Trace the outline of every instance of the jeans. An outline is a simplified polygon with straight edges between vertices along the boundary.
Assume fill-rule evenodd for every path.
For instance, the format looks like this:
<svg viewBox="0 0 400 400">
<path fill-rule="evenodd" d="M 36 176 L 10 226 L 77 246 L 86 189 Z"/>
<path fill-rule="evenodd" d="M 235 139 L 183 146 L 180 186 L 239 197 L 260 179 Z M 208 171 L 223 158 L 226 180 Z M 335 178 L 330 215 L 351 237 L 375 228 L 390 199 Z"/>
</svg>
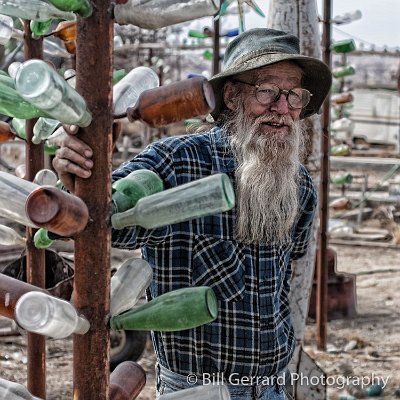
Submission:
<svg viewBox="0 0 400 400">
<path fill-rule="evenodd" d="M 283 385 L 276 383 L 270 385 L 262 384 L 259 385 L 229 384 L 224 383 L 227 385 L 230 395 L 231 400 L 287 400 L 291 398 L 286 396 L 286 390 Z M 189 378 L 194 376 L 192 375 L 184 376 L 171 371 L 162 366 L 157 363 L 156 370 L 157 387 L 156 385 L 157 399 L 160 395 L 190 388 L 196 385 L 207 384 L 197 378 L 195 383 Z M 222 382 L 214 383 L 215 384 L 222 384 Z"/>
</svg>

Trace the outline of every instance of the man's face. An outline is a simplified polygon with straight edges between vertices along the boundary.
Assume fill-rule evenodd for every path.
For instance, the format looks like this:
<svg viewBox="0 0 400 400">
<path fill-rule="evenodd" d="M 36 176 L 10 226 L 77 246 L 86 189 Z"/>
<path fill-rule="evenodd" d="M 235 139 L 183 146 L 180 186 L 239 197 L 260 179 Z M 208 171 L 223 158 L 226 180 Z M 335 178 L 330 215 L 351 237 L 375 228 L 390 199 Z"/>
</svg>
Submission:
<svg viewBox="0 0 400 400">
<path fill-rule="evenodd" d="M 302 73 L 301 69 L 296 64 L 289 62 L 282 62 L 241 74 L 235 77 L 232 82 L 228 82 L 225 88 L 225 101 L 229 108 L 234 111 L 238 104 L 228 98 L 235 92 L 240 91 L 246 116 L 251 120 L 258 120 L 260 134 L 274 135 L 276 140 L 284 139 L 291 131 L 291 125 L 294 121 L 298 121 L 300 117 L 301 109 L 292 108 L 289 104 L 285 95 L 281 93 L 278 99 L 266 105 L 260 103 L 256 96 L 256 87 L 239 82 L 235 79 L 255 85 L 268 84 L 273 84 L 283 90 L 287 90 L 301 87 Z M 239 85 L 235 89 L 233 85 Z"/>
</svg>

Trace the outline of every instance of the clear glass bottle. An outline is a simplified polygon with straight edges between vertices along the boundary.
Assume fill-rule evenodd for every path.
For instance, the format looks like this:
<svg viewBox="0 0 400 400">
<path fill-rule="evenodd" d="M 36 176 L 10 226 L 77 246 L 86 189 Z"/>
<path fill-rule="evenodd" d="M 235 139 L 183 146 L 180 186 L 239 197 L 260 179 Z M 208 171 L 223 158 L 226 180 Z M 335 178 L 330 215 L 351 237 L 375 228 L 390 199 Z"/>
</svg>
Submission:
<svg viewBox="0 0 400 400">
<path fill-rule="evenodd" d="M 118 82 L 113 87 L 113 111 L 115 116 L 124 115 L 128 107 L 130 107 L 134 105 L 143 91 L 159 86 L 159 78 L 155 71 L 147 67 L 141 66 L 133 69 Z"/>
<path fill-rule="evenodd" d="M 188 287 L 175 290 L 161 295 L 141 306 L 132 309 L 122 314 L 110 318 L 110 326 L 112 330 L 148 330 L 170 332 L 191 329 L 212 321 L 216 319 L 218 312 L 218 303 L 215 295 L 212 289 L 207 287 Z"/>
<path fill-rule="evenodd" d="M 146 383 L 146 375 L 144 369 L 140 365 L 133 361 L 125 361 L 117 365 L 117 366 L 110 375 L 109 400 L 134 400 L 139 395 Z"/>
<path fill-rule="evenodd" d="M 37 333 L 57 339 L 65 338 L 72 334 L 84 334 L 89 330 L 90 325 L 87 319 L 79 315 L 73 306 L 67 301 L 39 292 L 30 292 L 21 296 L 18 300 L 15 307 L 15 318 L 18 324 L 27 331 Z"/>
<path fill-rule="evenodd" d="M 216 174 L 200 179 L 139 199 L 136 206 L 124 212 L 112 215 L 111 220 L 113 228 L 117 229 L 121 229 L 125 227 L 138 225 L 148 229 L 150 229 L 215 214 L 229 210 L 235 206 L 235 197 L 232 185 L 229 178 L 226 174 Z"/>
<path fill-rule="evenodd" d="M 40 0 L 0 0 L 0 14 L 8 15 L 8 16 L 30 20 L 41 21 L 47 21 L 50 19 L 75 20 L 75 16 L 74 13 L 62 11 L 47 2 Z"/>
<path fill-rule="evenodd" d="M 0 275 L 0 315 L 15 320 L 15 307 L 17 302 L 21 296 L 25 294 L 33 291 L 46 293 L 46 290 L 17 279 L 6 275 L 2 273 Z"/>
<path fill-rule="evenodd" d="M 82 17 L 88 17 L 93 13 L 93 8 L 89 0 L 47 0 L 52 4 L 58 9 L 65 11 L 71 11 L 76 13 Z"/>
<path fill-rule="evenodd" d="M 16 89 L 25 100 L 33 104 L 52 118 L 64 123 L 86 127 L 91 123 L 92 117 L 86 106 L 85 100 L 52 68 L 42 60 L 32 59 L 24 62 L 18 70 L 15 79 Z"/>
<path fill-rule="evenodd" d="M 215 97 L 211 85 L 205 77 L 196 77 L 145 91 L 140 96 L 137 102 L 134 106 L 127 109 L 127 116 L 130 121 L 140 120 L 152 127 L 160 127 L 189 118 L 201 115 L 206 115 L 215 108 Z"/>
<path fill-rule="evenodd" d="M 142 296 L 149 285 L 151 281 L 153 273 L 152 269 L 149 263 L 142 259 L 134 259 L 132 258 L 125 261 L 118 269 L 111 279 L 110 302 L 110 316 L 117 315 L 132 308 Z"/>
<path fill-rule="evenodd" d="M 125 177 L 118 180 L 112 184 L 113 194 L 112 193 L 113 207 L 113 213 L 122 212 L 135 206 L 139 199 L 150 195 L 162 191 L 164 187 L 161 179 L 155 172 L 144 169 L 142 170 L 137 170 L 132 172 Z"/>
<path fill-rule="evenodd" d="M 47 139 L 45 143 L 50 146 L 55 147 L 61 147 L 65 138 L 66 138 L 68 134 L 67 134 L 62 126 L 61 126 L 55 130 Z"/>
<path fill-rule="evenodd" d="M 13 229 L 4 225 L 0 224 L 0 245 L 7 246 L 11 246 L 20 245 L 24 246 L 26 243 L 26 239 L 24 238 L 18 233 Z"/>
<path fill-rule="evenodd" d="M 18 30 L 13 28 L 14 24 L 12 18 L 6 15 L 4 15 L 0 14 L 0 44 L 4 46 L 8 43 L 11 38 L 14 38 L 18 40 L 22 41 L 24 37 L 22 32 Z"/>
<path fill-rule="evenodd" d="M 0 171 L 0 215 L 18 223 L 31 227 L 38 227 L 28 217 L 25 210 L 25 204 L 28 197 L 33 191 L 39 187 L 37 184 L 17 177 L 9 173 Z"/>
<path fill-rule="evenodd" d="M 38 119 L 33 128 L 33 132 L 32 143 L 36 144 L 40 144 L 43 140 L 47 139 L 57 128 L 60 124 L 60 121 L 54 119 L 46 118 L 43 117 Z"/>
<path fill-rule="evenodd" d="M 173 0 L 149 0 L 145 2 L 141 0 L 130 0 L 125 4 L 117 4 L 114 10 L 115 20 L 119 25 L 131 24 L 146 29 L 156 29 L 200 18 L 217 14 L 220 8 L 221 0 L 183 0 L 179 1 Z"/>
<path fill-rule="evenodd" d="M 86 204 L 78 197 L 51 186 L 39 186 L 29 194 L 26 199 L 25 206 L 26 213 L 31 221 L 39 227 L 45 228 L 52 232 L 65 237 L 71 237 L 82 231 L 87 225 L 89 218 L 89 213 Z"/>
<path fill-rule="evenodd" d="M 2 378 L 0 378 L 0 398 L 8 400 L 41 400 L 41 399 L 30 394 L 28 390 L 22 385 L 18 383 L 9 381 Z"/>
<path fill-rule="evenodd" d="M 159 400 L 230 400 L 230 395 L 226 385 L 221 383 L 222 384 L 205 385 L 201 385 L 195 386 L 191 388 L 177 391 L 172 393 L 169 393 L 159 396 Z"/>
<path fill-rule="evenodd" d="M 46 185 L 55 186 L 58 180 L 58 178 L 55 172 L 49 169 L 40 169 L 35 175 L 33 182 L 39 185 Z"/>
</svg>

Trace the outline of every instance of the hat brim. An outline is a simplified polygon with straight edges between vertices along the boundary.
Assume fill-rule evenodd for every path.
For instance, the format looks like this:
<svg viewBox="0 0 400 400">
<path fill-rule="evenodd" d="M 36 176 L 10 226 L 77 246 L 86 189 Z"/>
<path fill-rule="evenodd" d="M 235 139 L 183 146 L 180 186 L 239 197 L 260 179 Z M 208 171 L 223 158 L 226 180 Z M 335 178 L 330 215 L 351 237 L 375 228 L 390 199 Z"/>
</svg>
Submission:
<svg viewBox="0 0 400 400">
<path fill-rule="evenodd" d="M 223 99 L 223 88 L 226 80 L 231 77 L 238 74 L 283 61 L 295 61 L 302 69 L 304 74 L 302 87 L 310 91 L 312 95 L 309 103 L 301 112 L 300 118 L 306 118 L 318 112 L 330 90 L 332 82 L 332 75 L 330 70 L 326 64 L 317 59 L 296 54 L 267 53 L 233 65 L 222 72 L 209 79 L 214 91 L 216 104 L 214 109 L 211 114 L 215 121 L 223 110 L 227 108 Z"/>
</svg>

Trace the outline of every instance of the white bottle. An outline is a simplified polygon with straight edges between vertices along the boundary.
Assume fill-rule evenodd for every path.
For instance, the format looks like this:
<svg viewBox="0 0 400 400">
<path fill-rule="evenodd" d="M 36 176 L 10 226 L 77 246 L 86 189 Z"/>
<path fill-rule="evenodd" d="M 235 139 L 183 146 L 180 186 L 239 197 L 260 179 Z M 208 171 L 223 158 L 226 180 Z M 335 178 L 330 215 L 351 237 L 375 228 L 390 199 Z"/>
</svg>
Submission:
<svg viewBox="0 0 400 400">
<path fill-rule="evenodd" d="M 217 14 L 220 8 L 221 0 L 149 0 L 145 1 L 141 0 L 130 0 L 125 4 L 117 4 L 114 10 L 115 20 L 119 25 L 131 24 L 146 29 L 156 29 L 200 18 Z"/>
<path fill-rule="evenodd" d="M 149 285 L 153 274 L 151 266 L 147 261 L 140 259 L 134 259 L 132 258 L 127 260 L 121 265 L 116 273 L 111 277 L 110 304 L 110 315 L 112 316 L 117 315 L 133 307 L 144 293 L 146 289 Z"/>
<path fill-rule="evenodd" d="M 128 107 L 132 107 L 136 102 L 142 92 L 159 86 L 159 78 L 155 71 L 147 67 L 141 66 L 131 70 L 129 73 L 113 86 L 113 112 L 115 116 L 117 116 L 125 114 Z"/>
<path fill-rule="evenodd" d="M 57 339 L 65 338 L 73 333 L 78 334 L 84 334 L 89 330 L 90 325 L 86 318 L 80 316 L 72 305 L 67 301 L 38 292 L 30 292 L 21 296 L 18 300 L 15 307 L 15 315 L 17 323 L 23 328 L 28 331 L 48 336 Z"/>
<path fill-rule="evenodd" d="M 57 184 L 58 178 L 54 171 L 53 171 L 49 169 L 40 169 L 36 174 L 33 180 L 33 182 L 37 184 L 42 186 L 45 185 L 55 186 Z"/>
</svg>

